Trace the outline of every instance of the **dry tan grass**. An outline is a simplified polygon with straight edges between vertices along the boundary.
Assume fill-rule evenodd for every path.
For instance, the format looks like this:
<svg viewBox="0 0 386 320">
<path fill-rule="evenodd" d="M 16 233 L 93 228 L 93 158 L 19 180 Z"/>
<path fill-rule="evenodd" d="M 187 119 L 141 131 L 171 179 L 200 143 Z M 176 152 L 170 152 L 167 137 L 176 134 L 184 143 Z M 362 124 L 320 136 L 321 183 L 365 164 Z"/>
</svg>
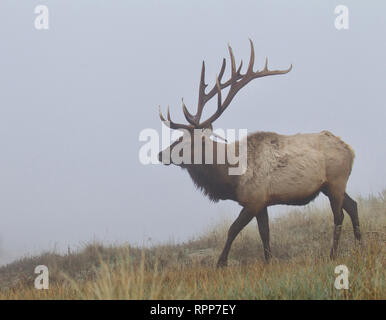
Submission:
<svg viewBox="0 0 386 320">
<path fill-rule="evenodd" d="M 219 271 L 214 268 L 217 257 L 223 246 L 229 222 L 224 222 L 190 241 L 178 245 L 174 244 L 160 245 L 149 248 L 134 248 L 129 246 L 107 247 L 94 243 L 87 246 L 79 252 L 62 255 L 47 253 L 37 257 L 25 258 L 0 268 L 0 299 L 382 299 L 386 299 L 385 275 L 386 208 L 386 190 L 377 196 L 358 199 L 361 225 L 364 240 L 362 245 L 355 244 L 350 219 L 346 216 L 343 229 L 337 261 L 330 261 L 328 255 L 332 239 L 332 214 L 328 208 L 323 209 L 312 206 L 292 211 L 271 223 L 271 245 L 275 259 L 268 266 L 264 263 L 261 245 L 256 226 L 249 226 L 237 238 L 231 250 L 229 267 Z M 34 267 L 39 264 L 48 265 L 50 272 L 50 287 L 47 291 L 33 289 Z M 334 267 L 344 263 L 350 271 L 350 290 L 339 290 L 334 289 L 335 274 Z"/>
</svg>

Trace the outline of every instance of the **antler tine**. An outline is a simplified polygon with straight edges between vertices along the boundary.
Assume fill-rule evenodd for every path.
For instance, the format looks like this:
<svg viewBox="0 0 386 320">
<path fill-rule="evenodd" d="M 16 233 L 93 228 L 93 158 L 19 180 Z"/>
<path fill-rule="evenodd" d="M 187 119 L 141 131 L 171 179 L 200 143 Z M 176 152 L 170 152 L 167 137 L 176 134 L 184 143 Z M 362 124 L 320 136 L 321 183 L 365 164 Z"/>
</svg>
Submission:
<svg viewBox="0 0 386 320">
<path fill-rule="evenodd" d="M 203 59 L 202 64 L 201 74 L 200 83 L 200 88 L 206 89 L 204 88 L 208 85 L 205 84 L 205 62 Z"/>
<path fill-rule="evenodd" d="M 222 98 L 220 82 L 218 77 L 216 75 L 216 85 L 218 97 L 218 105 L 217 110 L 220 111 L 222 107 Z"/>
<path fill-rule="evenodd" d="M 228 49 L 230 57 L 231 63 L 231 79 L 233 79 L 235 77 L 236 73 L 236 67 L 234 55 L 232 49 L 230 45 L 228 43 Z"/>
<path fill-rule="evenodd" d="M 265 61 L 265 65 L 263 70 L 266 71 L 268 71 L 268 57 L 266 57 Z"/>
<path fill-rule="evenodd" d="M 243 61 L 241 60 L 239 67 L 237 71 L 237 75 L 240 76 L 241 69 L 243 65 Z"/>
<path fill-rule="evenodd" d="M 247 74 L 251 74 L 253 73 L 253 69 L 255 58 L 254 46 L 252 41 L 253 40 L 249 39 L 250 43 L 250 59 L 247 71 L 246 75 Z"/>
<path fill-rule="evenodd" d="M 187 108 L 184 102 L 183 98 L 182 97 L 182 106 L 184 115 L 186 119 L 190 124 L 195 125 L 197 124 L 195 120 L 193 115 L 191 114 L 190 113 Z"/>
<path fill-rule="evenodd" d="M 274 75 L 285 74 L 291 71 L 293 66 L 292 67 L 292 63 L 289 68 L 284 70 L 269 70 L 268 67 L 268 59 L 266 59 L 266 63 L 264 69 L 261 71 L 255 72 L 253 75 L 247 82 L 254 79 L 266 76 Z"/>
<path fill-rule="evenodd" d="M 202 64 L 201 75 L 200 79 L 199 92 L 199 102 L 205 94 L 205 90 L 207 86 L 207 84 L 205 84 L 205 61 L 203 61 Z"/>
<path fill-rule="evenodd" d="M 220 71 L 218 78 L 220 82 L 222 78 L 226 67 L 226 60 L 227 59 L 223 58 L 222 66 L 220 70 Z"/>
<path fill-rule="evenodd" d="M 159 116 L 161 120 L 161 121 L 165 123 L 166 121 L 162 114 L 161 110 L 161 106 L 159 104 Z"/>
<path fill-rule="evenodd" d="M 292 63 L 289 68 L 285 70 L 269 70 L 268 67 L 268 57 L 266 57 L 265 62 L 265 64 L 263 70 L 259 71 L 253 72 L 253 69 L 255 57 L 254 47 L 253 43 L 251 39 L 249 39 L 251 48 L 250 61 L 248 67 L 248 69 L 245 75 L 245 79 L 249 80 L 245 82 L 248 82 L 253 79 L 261 77 L 270 75 L 283 74 L 288 73 L 292 68 Z"/>
<path fill-rule="evenodd" d="M 195 125 L 197 125 L 201 117 L 202 113 L 203 107 L 205 104 L 205 90 L 207 86 L 207 84 L 205 84 L 205 61 L 202 62 L 201 77 L 200 79 L 199 90 L 198 105 L 196 114 L 193 117 Z"/>
<path fill-rule="evenodd" d="M 172 129 L 182 129 L 189 130 L 193 128 L 193 127 L 189 125 L 181 124 L 176 123 L 171 120 L 169 107 L 168 106 L 167 117 L 168 121 L 167 119 L 166 121 L 162 114 L 161 110 L 161 106 L 159 106 L 159 116 L 162 122 L 168 127 Z"/>
</svg>

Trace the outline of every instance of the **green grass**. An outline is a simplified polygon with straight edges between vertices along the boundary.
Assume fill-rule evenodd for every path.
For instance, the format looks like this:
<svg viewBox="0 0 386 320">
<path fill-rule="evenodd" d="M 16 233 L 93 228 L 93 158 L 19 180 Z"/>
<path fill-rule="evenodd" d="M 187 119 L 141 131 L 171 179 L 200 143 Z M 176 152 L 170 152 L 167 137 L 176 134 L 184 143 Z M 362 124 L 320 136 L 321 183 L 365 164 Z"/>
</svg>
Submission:
<svg viewBox="0 0 386 320">
<path fill-rule="evenodd" d="M 129 246 L 106 246 L 96 243 L 90 244 L 77 252 L 61 255 L 50 252 L 34 257 L 27 257 L 0 268 L 0 299 L 382 299 L 386 299 L 385 275 L 386 208 L 386 190 L 377 196 L 358 198 L 360 220 L 363 237 L 362 245 L 355 243 L 350 219 L 346 214 L 337 259 L 332 262 L 328 257 L 332 241 L 333 223 L 332 214 L 329 208 L 318 208 L 313 205 L 300 209 L 294 209 L 284 216 L 271 221 L 271 245 L 274 257 L 273 261 L 268 265 L 264 263 L 262 248 L 256 226 L 251 223 L 236 239 L 230 253 L 229 267 L 221 270 L 215 270 L 216 260 L 224 244 L 227 230 L 231 222 L 225 221 L 185 243 L 160 245 L 149 248 L 137 248 Z M 34 268 L 41 264 L 48 266 L 50 273 L 50 288 L 46 290 L 34 290 Z M 349 290 L 338 290 L 334 288 L 335 275 L 334 268 L 342 263 L 349 268 Z"/>
</svg>

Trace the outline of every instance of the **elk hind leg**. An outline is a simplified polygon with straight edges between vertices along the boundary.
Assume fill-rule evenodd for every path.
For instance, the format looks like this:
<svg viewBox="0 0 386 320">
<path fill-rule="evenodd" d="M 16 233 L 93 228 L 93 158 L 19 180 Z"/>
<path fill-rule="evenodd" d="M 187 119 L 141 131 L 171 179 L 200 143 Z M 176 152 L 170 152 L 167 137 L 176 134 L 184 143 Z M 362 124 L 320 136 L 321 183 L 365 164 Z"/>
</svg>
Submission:
<svg viewBox="0 0 386 320">
<path fill-rule="evenodd" d="M 338 246 L 342 228 L 342 225 L 344 217 L 342 208 L 343 204 L 344 196 L 344 189 L 346 188 L 341 188 L 337 186 L 329 186 L 325 192 L 329 199 L 334 218 L 334 223 L 333 244 L 330 253 L 330 258 L 335 259 Z"/>
<path fill-rule="evenodd" d="M 254 216 L 254 214 L 250 211 L 245 208 L 243 208 L 240 213 L 238 217 L 233 223 L 229 229 L 227 238 L 225 246 L 219 258 L 217 265 L 218 268 L 226 266 L 227 264 L 228 255 L 232 244 L 234 240 L 241 230 L 251 221 Z"/>
<path fill-rule="evenodd" d="M 356 201 L 354 201 L 346 192 L 344 195 L 343 206 L 343 208 L 349 215 L 351 219 L 353 227 L 354 235 L 356 240 L 361 241 L 361 234 L 359 224 L 358 210 Z"/>
</svg>

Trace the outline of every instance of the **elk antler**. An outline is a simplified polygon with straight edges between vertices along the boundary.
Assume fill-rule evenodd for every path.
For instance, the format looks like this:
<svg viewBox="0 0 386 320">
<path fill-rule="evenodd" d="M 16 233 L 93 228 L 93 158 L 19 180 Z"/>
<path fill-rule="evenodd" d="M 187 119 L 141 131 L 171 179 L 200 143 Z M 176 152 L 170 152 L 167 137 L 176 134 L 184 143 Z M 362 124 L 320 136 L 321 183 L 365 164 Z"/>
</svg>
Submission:
<svg viewBox="0 0 386 320">
<path fill-rule="evenodd" d="M 181 129 L 190 130 L 194 128 L 192 125 L 179 124 L 172 121 L 170 115 L 169 107 L 168 106 L 167 117 L 168 121 L 167 119 L 166 121 L 162 114 L 160 105 L 159 107 L 159 115 L 162 122 L 167 126 L 172 129 Z"/>
<path fill-rule="evenodd" d="M 186 119 L 191 125 L 178 124 L 171 121 L 168 108 L 168 115 L 169 125 L 165 120 L 160 111 L 160 117 L 163 122 L 167 124 L 170 128 L 175 129 L 210 128 L 213 122 L 221 116 L 239 90 L 252 80 L 258 78 L 271 75 L 285 74 L 292 70 L 292 64 L 287 70 L 268 70 L 268 60 L 266 57 L 265 65 L 263 70 L 254 72 L 253 70 L 255 55 L 253 43 L 249 38 L 251 49 L 250 59 L 246 74 L 241 74 L 242 60 L 237 70 L 232 48 L 228 45 L 231 63 L 231 77 L 228 81 L 221 83 L 222 78 L 225 70 L 226 64 L 225 57 L 223 60 L 222 66 L 219 74 L 216 78 L 216 83 L 212 89 L 207 93 L 204 92 L 208 84 L 205 84 L 205 63 L 203 60 L 199 89 L 198 105 L 196 114 L 192 115 L 186 107 L 182 99 L 182 107 Z M 213 115 L 203 122 L 200 122 L 203 109 L 206 103 L 216 94 L 218 95 L 217 110 Z M 229 86 L 230 88 L 227 96 L 222 102 L 222 97 L 221 90 Z"/>
</svg>

